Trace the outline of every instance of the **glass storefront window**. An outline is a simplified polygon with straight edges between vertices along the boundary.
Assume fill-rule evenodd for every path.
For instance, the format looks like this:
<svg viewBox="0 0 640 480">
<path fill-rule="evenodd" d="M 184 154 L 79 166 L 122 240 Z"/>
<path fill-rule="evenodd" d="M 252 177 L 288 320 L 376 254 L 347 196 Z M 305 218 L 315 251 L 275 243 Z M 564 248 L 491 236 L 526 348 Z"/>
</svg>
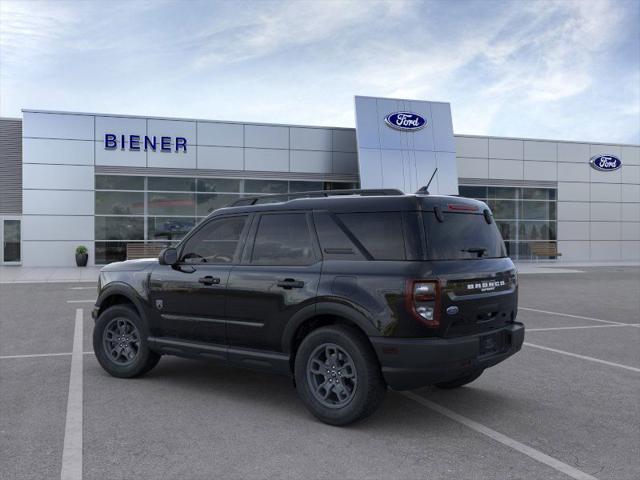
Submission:
<svg viewBox="0 0 640 480">
<path fill-rule="evenodd" d="M 220 179 L 198 178 L 197 181 L 197 192 L 208 192 L 212 193 L 219 192 L 240 192 L 240 179 Z"/>
<path fill-rule="evenodd" d="M 245 180 L 244 191 L 247 193 L 253 193 L 255 194 L 259 193 L 270 194 L 280 194 L 288 192 L 288 181 L 272 180 Z"/>
<path fill-rule="evenodd" d="M 144 177 L 113 175 L 97 175 L 95 179 L 95 190 L 144 190 Z"/>
<path fill-rule="evenodd" d="M 516 219 L 516 202 L 509 200 L 489 200 L 488 204 L 491 209 L 493 214 L 496 219 Z"/>
<path fill-rule="evenodd" d="M 148 191 L 173 191 L 190 192 L 195 191 L 195 184 L 196 182 L 194 178 L 168 177 L 148 177 Z"/>
<path fill-rule="evenodd" d="M 175 216 L 195 216 L 195 194 L 191 193 L 170 193 L 148 192 L 148 215 Z"/>
<path fill-rule="evenodd" d="M 127 215 L 144 215 L 144 193 L 140 192 L 119 192 L 95 191 L 95 214 Z"/>
<path fill-rule="evenodd" d="M 323 190 L 324 186 L 323 187 L 323 182 L 317 182 L 295 181 L 291 181 L 289 184 L 289 192 L 292 193 L 302 192 L 309 191 L 316 191 Z"/>
<path fill-rule="evenodd" d="M 488 187 L 488 194 L 487 199 L 515 199 L 519 189 L 511 187 Z"/>
<path fill-rule="evenodd" d="M 125 217 L 95 216 L 95 240 L 144 240 L 144 217 Z"/>
<path fill-rule="evenodd" d="M 463 197 L 472 198 L 482 200 L 487 198 L 487 187 L 479 186 L 459 186 L 459 195 Z"/>
<path fill-rule="evenodd" d="M 147 240 L 180 240 L 195 226 L 195 218 L 177 217 L 148 217 L 147 221 L 148 225 L 148 231 Z"/>
<path fill-rule="evenodd" d="M 207 194 L 197 193 L 197 207 L 196 216 L 205 216 L 217 209 L 227 205 L 240 197 L 239 195 L 227 194 Z"/>
</svg>

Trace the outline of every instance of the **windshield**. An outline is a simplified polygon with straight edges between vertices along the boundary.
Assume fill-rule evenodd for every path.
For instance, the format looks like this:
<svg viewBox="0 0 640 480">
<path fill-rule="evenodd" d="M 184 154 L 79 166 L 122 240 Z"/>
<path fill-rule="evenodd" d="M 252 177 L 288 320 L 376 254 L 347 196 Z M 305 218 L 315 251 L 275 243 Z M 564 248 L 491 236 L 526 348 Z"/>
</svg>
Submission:
<svg viewBox="0 0 640 480">
<path fill-rule="evenodd" d="M 458 213 L 441 213 L 442 223 L 438 220 L 433 212 L 425 212 L 423 215 L 427 241 L 428 255 L 430 259 L 439 260 L 451 260 L 506 257 L 506 251 L 503 240 L 493 220 L 489 225 L 482 214 Z"/>
</svg>

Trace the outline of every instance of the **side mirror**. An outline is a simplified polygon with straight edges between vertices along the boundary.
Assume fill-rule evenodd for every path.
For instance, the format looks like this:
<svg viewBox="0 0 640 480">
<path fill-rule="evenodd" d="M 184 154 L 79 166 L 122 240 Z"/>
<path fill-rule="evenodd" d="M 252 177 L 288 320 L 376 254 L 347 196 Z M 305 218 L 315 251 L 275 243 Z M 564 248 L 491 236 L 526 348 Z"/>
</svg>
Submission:
<svg viewBox="0 0 640 480">
<path fill-rule="evenodd" d="M 161 265 L 175 265 L 178 261 L 178 257 L 177 248 L 169 247 L 162 250 L 159 255 L 158 260 Z"/>
</svg>

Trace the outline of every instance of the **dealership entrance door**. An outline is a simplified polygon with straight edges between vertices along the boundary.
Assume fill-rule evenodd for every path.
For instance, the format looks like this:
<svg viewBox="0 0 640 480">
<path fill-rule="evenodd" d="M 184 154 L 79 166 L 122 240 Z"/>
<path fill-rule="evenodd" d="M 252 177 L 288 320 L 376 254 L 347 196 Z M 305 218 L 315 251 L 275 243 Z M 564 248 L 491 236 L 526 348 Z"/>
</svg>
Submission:
<svg viewBox="0 0 640 480">
<path fill-rule="evenodd" d="M 2 248 L 0 251 L 0 263 L 7 265 L 17 265 L 21 263 L 21 222 L 20 217 L 14 217 L 0 216 L 0 238 L 2 241 Z"/>
</svg>

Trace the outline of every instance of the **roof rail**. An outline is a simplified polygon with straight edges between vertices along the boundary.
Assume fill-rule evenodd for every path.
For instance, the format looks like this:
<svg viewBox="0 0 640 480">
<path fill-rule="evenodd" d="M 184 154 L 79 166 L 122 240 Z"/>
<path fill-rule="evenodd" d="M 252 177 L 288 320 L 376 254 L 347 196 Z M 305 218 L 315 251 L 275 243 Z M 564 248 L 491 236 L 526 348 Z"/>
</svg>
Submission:
<svg viewBox="0 0 640 480">
<path fill-rule="evenodd" d="M 242 206 L 248 206 L 263 203 L 268 203 L 283 202 L 298 198 L 315 198 L 336 196 L 349 195 L 371 196 L 404 195 L 402 191 L 395 189 L 351 189 L 349 190 L 332 190 L 310 191 L 282 194 L 276 194 L 272 195 L 268 194 L 243 197 L 226 205 L 227 207 Z"/>
</svg>

